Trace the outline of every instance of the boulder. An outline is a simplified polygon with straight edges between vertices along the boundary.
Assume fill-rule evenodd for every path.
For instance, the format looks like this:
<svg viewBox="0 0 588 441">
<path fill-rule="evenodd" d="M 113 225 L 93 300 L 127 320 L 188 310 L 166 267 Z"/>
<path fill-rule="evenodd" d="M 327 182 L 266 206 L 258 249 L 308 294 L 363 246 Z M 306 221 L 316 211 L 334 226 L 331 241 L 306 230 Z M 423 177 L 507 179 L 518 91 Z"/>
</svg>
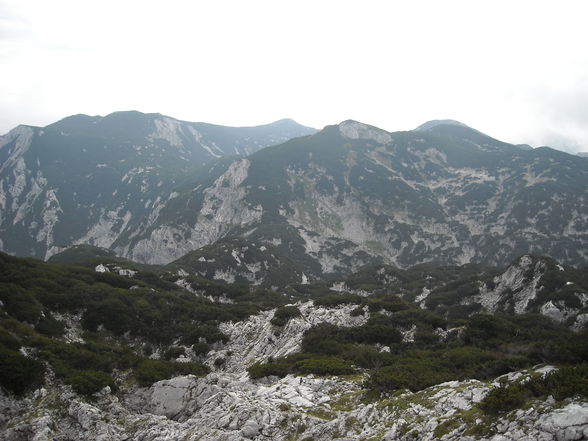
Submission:
<svg viewBox="0 0 588 441">
<path fill-rule="evenodd" d="M 245 422 L 240 431 L 243 437 L 251 439 L 255 437 L 260 433 L 261 427 L 257 422 L 252 420 L 249 420 Z"/>
</svg>

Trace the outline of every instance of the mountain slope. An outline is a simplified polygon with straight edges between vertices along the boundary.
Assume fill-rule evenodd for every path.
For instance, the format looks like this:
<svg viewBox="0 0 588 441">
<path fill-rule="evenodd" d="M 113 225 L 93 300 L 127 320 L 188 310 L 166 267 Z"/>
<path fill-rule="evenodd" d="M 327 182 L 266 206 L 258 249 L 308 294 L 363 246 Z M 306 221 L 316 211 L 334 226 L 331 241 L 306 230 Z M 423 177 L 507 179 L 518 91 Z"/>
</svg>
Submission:
<svg viewBox="0 0 588 441">
<path fill-rule="evenodd" d="M 562 265 L 546 256 L 523 255 L 509 263 L 505 268 L 500 268 L 469 264 L 461 266 L 439 266 L 432 264 L 423 264 L 404 270 L 388 265 L 377 265 L 366 267 L 342 280 L 331 283 L 330 290 L 340 293 L 350 293 L 361 296 L 371 296 L 392 293 L 450 319 L 464 319 L 476 313 L 501 314 L 540 314 L 576 330 L 584 328 L 588 322 L 588 274 L 585 270 Z"/>
<path fill-rule="evenodd" d="M 588 161 L 548 148 L 526 150 L 497 140 L 463 126 L 437 125 L 430 130 L 392 133 L 353 121 L 347 121 L 311 136 L 292 140 L 211 171 L 209 181 L 181 191 L 173 201 L 162 203 L 152 223 L 116 248 L 119 253 L 135 260 L 164 263 L 225 237 L 246 237 L 277 246 L 299 264 L 305 275 L 312 278 L 335 277 L 354 271 L 364 264 L 382 262 L 404 267 L 430 261 L 448 264 L 479 263 L 498 265 L 529 252 L 547 254 L 567 264 L 585 265 L 588 257 Z"/>
<path fill-rule="evenodd" d="M 284 283 L 282 266 L 292 269 L 287 282 L 342 277 L 367 264 L 391 264 L 403 268 L 430 261 L 448 265 L 468 263 L 502 264 L 526 253 L 546 254 L 569 265 L 585 265 L 588 258 L 588 160 L 544 147 L 530 150 L 494 139 L 460 123 L 441 121 L 428 122 L 416 131 L 390 133 L 352 120 L 258 151 L 245 158 L 214 158 L 209 152 L 224 154 L 241 146 L 254 133 L 265 133 L 267 143 L 298 127 L 294 122 L 283 120 L 262 128 L 212 128 L 208 125 L 182 122 L 165 117 L 126 112 L 100 118 L 73 116 L 44 129 L 20 127 L 3 140 L 0 191 L 1 246 L 10 252 L 47 257 L 72 244 L 85 243 L 112 249 L 125 258 L 149 264 L 167 264 L 205 246 L 207 255 L 218 255 L 224 266 L 214 269 L 186 264 L 200 260 L 186 257 L 183 268 L 177 262 L 173 268 L 197 274 L 233 274 L 226 277 L 278 286 Z M 250 240 L 260 250 L 246 262 L 232 257 L 234 249 L 226 245 L 232 242 L 242 251 Z M 226 140 L 227 151 L 214 150 Z M 244 134 L 237 147 L 236 133 Z"/>
<path fill-rule="evenodd" d="M 314 129 L 303 127 L 291 120 L 283 120 L 263 126 L 237 128 L 181 121 L 158 114 L 144 114 L 137 112 L 117 112 L 105 117 L 72 116 L 43 128 L 20 126 L 0 139 L 0 249 L 13 253 L 47 258 L 64 247 L 76 243 L 86 243 L 109 248 L 123 232 L 143 219 L 157 214 L 157 207 L 174 196 L 173 189 L 185 181 L 193 181 L 199 176 L 201 167 L 221 157 L 248 154 L 266 146 L 282 142 L 293 137 L 314 133 Z"/>
</svg>

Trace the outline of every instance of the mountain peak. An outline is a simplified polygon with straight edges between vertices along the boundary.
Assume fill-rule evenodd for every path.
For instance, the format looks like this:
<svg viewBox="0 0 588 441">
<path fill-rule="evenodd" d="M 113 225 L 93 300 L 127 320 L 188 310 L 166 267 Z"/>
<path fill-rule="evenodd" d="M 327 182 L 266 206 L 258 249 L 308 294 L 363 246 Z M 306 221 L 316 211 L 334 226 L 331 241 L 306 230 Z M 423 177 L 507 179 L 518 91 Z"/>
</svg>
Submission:
<svg viewBox="0 0 588 441">
<path fill-rule="evenodd" d="M 308 130 L 313 133 L 317 131 L 317 130 L 311 127 L 305 126 L 290 118 L 285 118 L 278 120 L 271 123 L 267 124 L 268 127 L 275 127 L 283 129 L 296 129 L 294 130 L 304 129 Z"/>
<path fill-rule="evenodd" d="M 491 137 L 473 128 L 455 120 L 446 119 L 444 120 L 435 120 L 429 121 L 417 127 L 414 131 L 419 132 L 424 132 L 456 139 L 466 140 L 483 150 L 489 150 L 502 149 L 506 148 L 511 149 L 525 150 L 525 147 L 517 147 Z"/>
<path fill-rule="evenodd" d="M 441 125 L 449 125 L 462 127 L 469 128 L 467 125 L 455 120 L 449 119 L 442 119 L 440 120 L 431 120 L 424 123 L 413 130 L 418 131 L 427 131 Z"/>
<path fill-rule="evenodd" d="M 390 142 L 392 138 L 388 132 L 382 129 L 352 120 L 345 120 L 338 125 L 341 136 L 351 139 L 368 139 L 383 144 Z"/>
<path fill-rule="evenodd" d="M 270 123 L 270 125 L 300 125 L 300 124 L 296 122 L 296 121 L 290 118 L 283 118 Z"/>
</svg>

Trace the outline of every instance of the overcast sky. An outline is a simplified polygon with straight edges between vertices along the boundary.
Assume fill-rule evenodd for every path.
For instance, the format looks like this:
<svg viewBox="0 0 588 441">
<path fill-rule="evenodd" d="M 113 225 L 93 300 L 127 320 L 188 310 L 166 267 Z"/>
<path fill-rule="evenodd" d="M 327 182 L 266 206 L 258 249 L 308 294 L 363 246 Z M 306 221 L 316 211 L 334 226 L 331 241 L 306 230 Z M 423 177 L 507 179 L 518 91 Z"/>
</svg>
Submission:
<svg viewBox="0 0 588 441">
<path fill-rule="evenodd" d="M 347 119 L 359 120 L 391 131 L 411 129 L 429 119 L 454 118 L 503 141 L 551 146 L 572 151 L 588 151 L 588 1 L 403 1 L 251 0 L 223 1 L 0 0 L 0 134 L 21 123 L 42 126 L 72 114 L 104 115 L 119 110 L 158 112 L 180 119 L 230 125 L 257 125 L 288 117 L 317 128 Z"/>
</svg>

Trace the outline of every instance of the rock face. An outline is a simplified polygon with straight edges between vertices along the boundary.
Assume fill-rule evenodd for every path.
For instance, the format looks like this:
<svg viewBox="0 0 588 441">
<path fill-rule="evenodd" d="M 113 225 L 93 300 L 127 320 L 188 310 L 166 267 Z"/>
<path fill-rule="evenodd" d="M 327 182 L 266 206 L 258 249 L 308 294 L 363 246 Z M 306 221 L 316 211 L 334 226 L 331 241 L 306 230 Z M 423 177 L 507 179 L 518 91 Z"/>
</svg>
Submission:
<svg viewBox="0 0 588 441">
<path fill-rule="evenodd" d="M 211 364 L 217 357 L 222 357 L 225 361 L 223 368 L 224 371 L 237 373 L 245 371 L 247 367 L 255 362 L 265 362 L 270 358 L 280 358 L 299 351 L 304 332 L 313 326 L 323 323 L 328 323 L 339 326 L 350 327 L 360 326 L 366 322 L 369 316 L 365 315 L 353 317 L 350 313 L 357 307 L 353 305 L 343 305 L 335 309 L 314 306 L 312 302 L 306 302 L 298 306 L 302 316 L 290 319 L 286 325 L 278 331 L 270 322 L 273 317 L 274 311 L 265 312 L 252 317 L 245 321 L 234 323 L 225 323 L 220 325 L 220 330 L 230 338 L 229 343 L 220 351 L 213 351 L 207 355 Z"/>
<path fill-rule="evenodd" d="M 575 270 L 566 269 L 552 259 L 528 255 L 524 255 L 511 264 L 503 273 L 484 282 L 480 282 L 478 293 L 461 299 L 461 305 L 475 305 L 485 312 L 490 313 L 502 312 L 507 313 L 511 311 L 516 314 L 533 313 L 539 313 L 548 317 L 555 321 L 569 325 L 574 330 L 582 329 L 585 325 L 584 316 L 588 310 L 588 289 L 578 280 Z"/>
<path fill-rule="evenodd" d="M 315 308 L 308 302 L 298 305 L 302 316 L 291 319 L 278 338 L 274 338 L 270 322 L 274 311 L 261 313 L 242 323 L 224 323 L 223 330 L 231 337 L 230 344 L 206 354 L 210 362 L 223 353 L 227 360 L 222 367 L 202 378 L 183 376 L 161 381 L 148 388 L 124 387 L 114 395 L 107 386 L 90 401 L 80 398 L 67 387 L 54 382 L 20 400 L 0 394 L 0 438 L 16 441 L 57 439 L 62 440 L 81 439 L 127 441 L 210 440 L 237 441 L 270 439 L 274 440 L 357 441 L 368 439 L 381 441 L 438 440 L 450 441 L 467 440 L 582 440 L 588 433 L 588 403 L 574 400 L 557 403 L 551 398 L 533 403 L 532 407 L 489 420 L 474 408 L 490 390 L 505 381 L 524 381 L 532 372 L 520 372 L 507 375 L 488 383 L 472 380 L 446 382 L 415 393 L 404 391 L 375 401 L 365 399 L 362 375 L 344 378 L 289 375 L 282 379 L 268 378 L 252 381 L 244 370 L 248 364 L 291 352 L 299 346 L 302 332 L 312 324 L 327 322 L 341 326 L 361 324 L 366 318 L 350 316 L 350 308 Z M 554 367 L 536 368 L 534 374 L 544 374 Z"/>
</svg>

